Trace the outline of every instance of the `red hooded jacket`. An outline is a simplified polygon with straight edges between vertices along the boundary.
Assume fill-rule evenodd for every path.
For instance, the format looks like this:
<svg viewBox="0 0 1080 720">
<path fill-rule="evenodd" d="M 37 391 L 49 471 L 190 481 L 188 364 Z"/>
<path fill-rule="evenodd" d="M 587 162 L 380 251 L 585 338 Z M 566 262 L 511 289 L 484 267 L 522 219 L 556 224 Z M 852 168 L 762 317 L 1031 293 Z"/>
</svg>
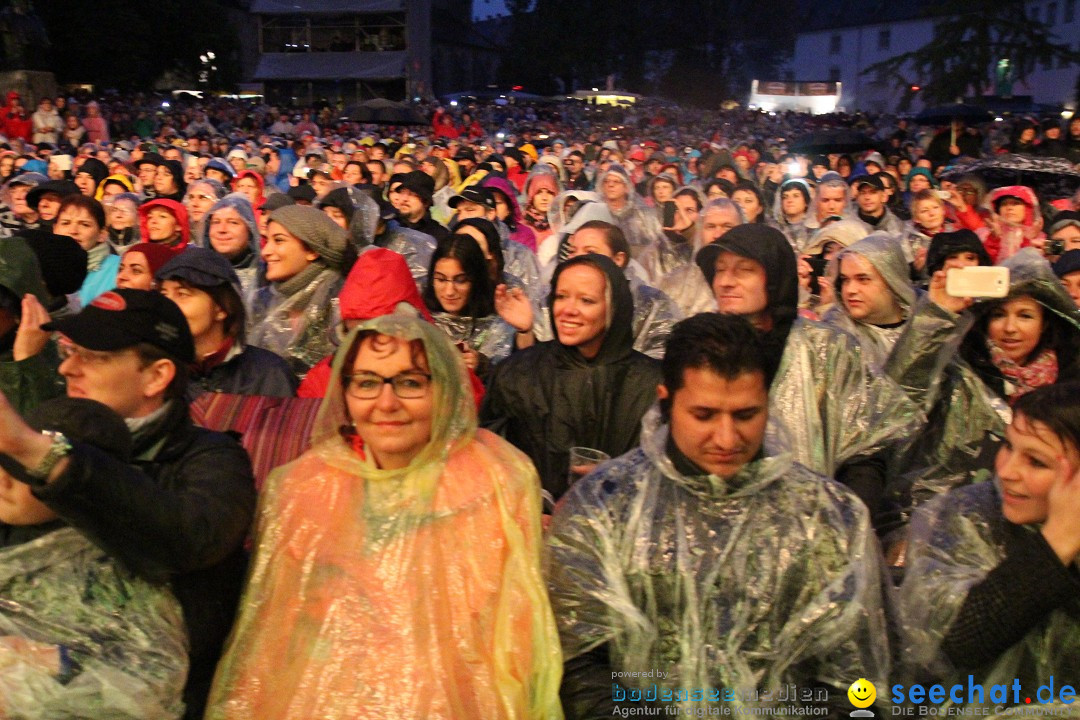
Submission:
<svg viewBox="0 0 1080 720">
<path fill-rule="evenodd" d="M 174 248 L 181 248 L 188 245 L 190 238 L 190 231 L 188 215 L 186 207 L 177 201 L 166 199 L 158 198 L 147 201 L 138 208 L 141 237 L 146 241 L 150 241 L 147 226 L 147 219 L 149 211 L 157 207 L 166 209 L 175 217 L 180 226 L 180 241 L 170 245 Z"/>
<path fill-rule="evenodd" d="M 342 320 L 366 320 L 393 313 L 400 303 L 406 303 L 414 307 L 426 321 L 433 322 L 432 317 L 420 296 L 405 259 L 397 253 L 383 248 L 371 248 L 361 254 L 346 279 L 339 296 L 339 306 Z M 301 383 L 297 393 L 298 397 L 315 398 L 324 397 L 332 375 L 333 356 L 328 356 L 311 368 Z M 478 377 L 470 370 L 470 380 L 478 409 L 483 398 L 484 388 Z"/>
</svg>

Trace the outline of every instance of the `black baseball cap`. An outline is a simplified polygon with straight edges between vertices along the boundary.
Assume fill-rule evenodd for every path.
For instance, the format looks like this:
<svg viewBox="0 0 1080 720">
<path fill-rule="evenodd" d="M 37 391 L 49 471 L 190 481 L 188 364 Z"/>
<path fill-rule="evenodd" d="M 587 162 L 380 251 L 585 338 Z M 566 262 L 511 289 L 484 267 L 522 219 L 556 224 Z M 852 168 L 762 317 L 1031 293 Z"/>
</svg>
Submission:
<svg viewBox="0 0 1080 720">
<path fill-rule="evenodd" d="M 495 201 L 493 195 L 485 188 L 474 186 L 470 186 L 465 188 L 458 194 L 450 198 L 449 203 L 449 208 L 457 208 L 461 202 L 471 202 L 480 205 L 489 209 L 495 209 Z"/>
<path fill-rule="evenodd" d="M 186 363 L 194 362 L 194 342 L 186 319 L 176 303 L 157 292 L 132 289 L 116 289 L 100 295 L 76 315 L 42 325 L 43 329 L 61 333 L 77 344 L 91 350 L 102 351 L 116 351 L 132 347 L 140 343 L 147 343 L 158 348 L 176 360 Z"/>
<path fill-rule="evenodd" d="M 882 191 L 886 189 L 884 184 L 881 179 L 877 174 L 859 176 L 853 183 L 856 191 L 863 186 L 867 185 L 871 186 L 877 190 Z"/>
</svg>

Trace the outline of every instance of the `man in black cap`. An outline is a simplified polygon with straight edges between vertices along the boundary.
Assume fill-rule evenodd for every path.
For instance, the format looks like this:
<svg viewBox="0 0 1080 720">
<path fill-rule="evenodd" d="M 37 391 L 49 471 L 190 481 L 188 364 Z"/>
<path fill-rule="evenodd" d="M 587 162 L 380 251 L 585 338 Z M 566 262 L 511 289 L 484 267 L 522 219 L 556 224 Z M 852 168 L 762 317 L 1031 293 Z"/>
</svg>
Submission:
<svg viewBox="0 0 1080 720">
<path fill-rule="evenodd" d="M 860 176 L 853 183 L 856 193 L 857 215 L 858 219 L 866 227 L 868 234 L 877 231 L 898 234 L 902 233 L 904 228 L 903 221 L 890 211 L 886 205 L 888 198 L 884 184 L 878 174 Z"/>
<path fill-rule="evenodd" d="M 419 170 L 392 176 L 389 186 L 389 199 L 399 213 L 399 222 L 403 227 L 427 234 L 439 241 L 449 236 L 449 231 L 431 217 L 430 212 L 435 189 L 434 178 Z"/>
<path fill-rule="evenodd" d="M 38 433 L 21 420 L 4 397 L 0 397 L 0 451 L 26 468 L 34 496 L 133 571 L 152 582 L 169 582 L 181 604 L 189 634 L 191 665 L 184 697 L 188 718 L 200 718 L 221 647 L 232 623 L 246 564 L 242 545 L 254 514 L 255 492 L 250 460 L 240 445 L 226 436 L 193 426 L 184 398 L 187 380 L 186 368 L 194 359 L 194 346 L 187 322 L 176 304 L 155 292 L 123 289 L 103 293 L 79 314 L 41 327 L 62 334 L 60 374 L 66 379 L 68 396 L 98 400 L 124 417 L 133 437 L 133 463 L 122 463 L 91 447 L 69 441 L 64 435 Z"/>
<path fill-rule="evenodd" d="M 458 194 L 450 198 L 448 203 L 450 208 L 455 210 L 455 222 L 471 218 L 481 218 L 493 220 L 495 216 L 495 201 L 490 191 L 486 188 L 478 186 L 470 186 L 465 188 Z"/>
</svg>

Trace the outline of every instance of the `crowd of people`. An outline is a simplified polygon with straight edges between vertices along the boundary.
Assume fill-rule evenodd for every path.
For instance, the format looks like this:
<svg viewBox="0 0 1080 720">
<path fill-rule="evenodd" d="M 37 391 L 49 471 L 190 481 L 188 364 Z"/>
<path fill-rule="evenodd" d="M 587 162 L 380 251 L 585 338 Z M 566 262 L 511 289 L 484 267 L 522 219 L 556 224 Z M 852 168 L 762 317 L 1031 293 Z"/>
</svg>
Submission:
<svg viewBox="0 0 1080 720">
<path fill-rule="evenodd" d="M 579 103 L 431 107 L 431 127 L 391 128 L 353 123 L 331 107 L 291 109 L 219 99 L 174 107 L 153 97 L 42 98 L 33 113 L 11 92 L 0 118 L 0 717 L 26 718 L 602 718 L 632 707 L 781 704 L 780 688 L 799 687 L 799 701 L 838 714 L 851 710 L 846 688 L 859 677 L 876 687 L 876 708 L 887 713 L 897 683 L 1038 684 L 1076 681 L 1080 666 L 1080 182 L 988 183 L 967 161 L 1002 153 L 1059 158 L 1080 170 L 1080 118 L 918 126 L 905 118 L 728 111 L 705 114 L 664 106 L 602 109 Z M 274 443 L 297 449 L 265 477 L 256 472 L 253 411 L 217 425 L 204 404 L 217 397 L 273 401 L 295 413 Z M 800 136 L 839 126 L 872 135 L 875 144 L 857 152 L 798 151 Z M 962 289 L 980 265 L 997 287 Z"/>
</svg>

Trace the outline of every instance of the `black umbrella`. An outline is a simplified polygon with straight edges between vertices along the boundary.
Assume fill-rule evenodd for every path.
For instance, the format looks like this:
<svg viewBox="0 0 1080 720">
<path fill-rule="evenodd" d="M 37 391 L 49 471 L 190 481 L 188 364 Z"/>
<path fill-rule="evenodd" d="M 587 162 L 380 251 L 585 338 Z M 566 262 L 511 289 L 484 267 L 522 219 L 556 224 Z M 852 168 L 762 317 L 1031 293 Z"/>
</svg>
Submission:
<svg viewBox="0 0 1080 720">
<path fill-rule="evenodd" d="M 792 145 L 791 150 L 797 153 L 811 155 L 837 153 L 851 153 L 876 148 L 877 142 L 872 138 L 864 133 L 846 129 L 815 132 L 801 138 Z"/>
<path fill-rule="evenodd" d="M 1071 197 L 1080 187 L 1080 170 L 1064 158 L 1043 157 L 1020 154 L 1004 154 L 953 166 L 941 174 L 944 179 L 955 180 L 958 176 L 971 173 L 980 176 L 990 189 L 1011 185 L 1024 185 L 1032 188 L 1043 198 L 1049 200 Z"/>
<path fill-rule="evenodd" d="M 359 123 L 393 125 L 425 125 L 430 122 L 422 116 L 416 108 L 408 104 L 380 98 L 365 101 L 346 109 L 343 117 Z"/>
<path fill-rule="evenodd" d="M 983 107 L 960 103 L 928 108 L 921 111 L 915 118 L 915 122 L 922 124 L 948 124 L 955 118 L 972 124 L 989 121 L 994 117 L 990 111 Z"/>
</svg>

